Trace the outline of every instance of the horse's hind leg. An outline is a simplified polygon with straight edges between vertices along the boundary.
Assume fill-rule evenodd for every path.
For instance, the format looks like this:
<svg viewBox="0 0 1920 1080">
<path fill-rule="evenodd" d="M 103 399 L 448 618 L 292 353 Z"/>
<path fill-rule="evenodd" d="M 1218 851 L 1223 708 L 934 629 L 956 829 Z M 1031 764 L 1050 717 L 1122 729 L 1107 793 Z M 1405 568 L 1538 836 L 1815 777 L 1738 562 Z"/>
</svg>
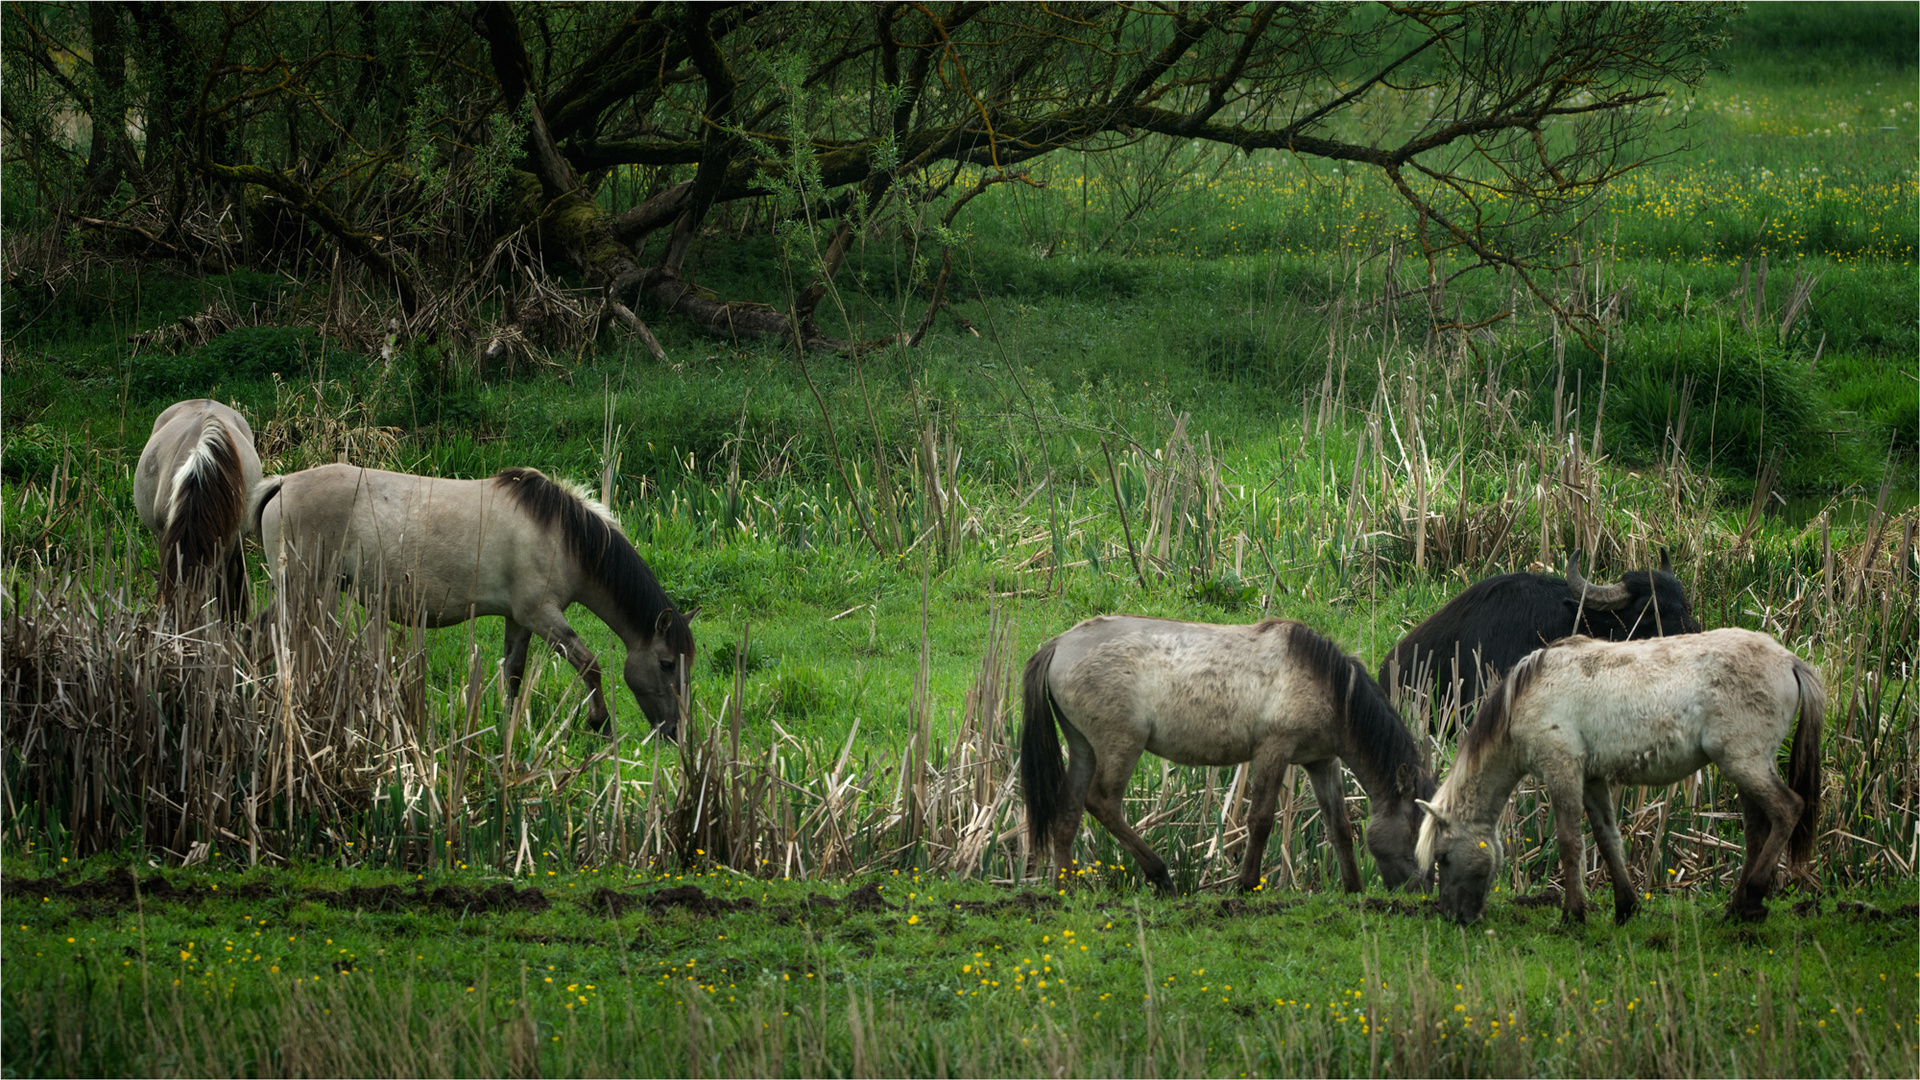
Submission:
<svg viewBox="0 0 1920 1080">
<path fill-rule="evenodd" d="M 1072 849 L 1087 803 L 1089 786 L 1096 768 L 1098 758 L 1089 740 L 1069 722 L 1062 721 L 1059 726 L 1068 748 L 1067 769 L 1060 795 L 1059 806 L 1050 838 L 1056 887 L 1064 887 L 1071 879 L 1073 863 Z"/>
<path fill-rule="evenodd" d="M 1363 887 L 1354 851 L 1354 839 L 1345 804 L 1345 794 L 1337 758 L 1329 758 L 1316 762 L 1302 763 L 1309 776 L 1324 819 L 1329 828 L 1329 840 L 1338 864 L 1343 888 L 1348 893 L 1359 893 Z"/>
<path fill-rule="evenodd" d="M 1628 877 L 1622 839 L 1618 827 L 1616 804 L 1608 784 L 1604 779 L 1588 778 L 1583 791 L 1586 814 L 1591 823 L 1597 844 L 1607 864 L 1614 891 L 1616 925 L 1623 924 L 1637 911 L 1639 901 Z"/>
<path fill-rule="evenodd" d="M 1096 761 L 1086 799 L 1086 807 L 1107 830 L 1132 852 L 1142 872 L 1160 893 L 1171 894 L 1175 890 L 1166 862 L 1151 849 L 1125 818 L 1122 795 L 1143 747 L 1137 743 L 1123 746 L 1109 746 L 1108 751 Z"/>
<path fill-rule="evenodd" d="M 526 628 L 538 634 L 575 667 L 589 690 L 590 704 L 588 720 L 597 732 L 612 735 L 612 725 L 602 686 L 601 671 L 596 657 L 556 607 L 549 606 L 537 612 L 533 618 L 526 621 Z"/>
<path fill-rule="evenodd" d="M 1721 763 L 1722 772 L 1736 783 L 1745 820 L 1747 860 L 1737 881 L 1730 904 L 1730 915 L 1749 921 L 1761 921 L 1768 915 L 1764 902 L 1771 889 L 1776 870 L 1789 837 L 1804 808 L 1804 802 L 1774 771 L 1772 760 L 1763 760 L 1744 767 Z"/>
</svg>

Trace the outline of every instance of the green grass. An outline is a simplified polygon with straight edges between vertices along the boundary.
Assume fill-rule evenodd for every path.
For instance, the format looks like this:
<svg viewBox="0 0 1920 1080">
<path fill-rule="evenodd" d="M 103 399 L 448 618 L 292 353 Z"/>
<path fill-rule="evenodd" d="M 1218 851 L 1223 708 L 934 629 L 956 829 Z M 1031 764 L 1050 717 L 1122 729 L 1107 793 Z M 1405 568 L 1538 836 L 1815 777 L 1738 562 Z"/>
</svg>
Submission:
<svg viewBox="0 0 1920 1080">
<path fill-rule="evenodd" d="M 162 896 L 108 898 L 73 876 L 27 877 L 16 860 L 7 870 L 5 1037 L 11 1067 L 22 1073 L 146 1074 L 332 1072 L 709 1075 L 854 1073 L 1291 1074 L 1885 1073 L 1910 1065 L 1915 1046 L 1911 914 L 1900 891 L 1862 893 L 1870 911 L 1787 910 L 1755 928 L 1725 922 L 1712 901 L 1659 896 L 1627 927 L 1562 928 L 1555 909 L 1495 902 L 1485 923 L 1463 932 L 1395 900 L 1296 893 L 1229 901 L 1203 897 L 1164 901 L 1099 887 L 1058 898 L 901 872 L 838 885 L 748 880 L 725 872 L 623 873 L 538 869 L 500 897 L 501 879 L 467 872 L 402 875 L 328 870 L 168 871 Z M 690 885 L 701 892 L 693 906 L 645 900 Z"/>
</svg>

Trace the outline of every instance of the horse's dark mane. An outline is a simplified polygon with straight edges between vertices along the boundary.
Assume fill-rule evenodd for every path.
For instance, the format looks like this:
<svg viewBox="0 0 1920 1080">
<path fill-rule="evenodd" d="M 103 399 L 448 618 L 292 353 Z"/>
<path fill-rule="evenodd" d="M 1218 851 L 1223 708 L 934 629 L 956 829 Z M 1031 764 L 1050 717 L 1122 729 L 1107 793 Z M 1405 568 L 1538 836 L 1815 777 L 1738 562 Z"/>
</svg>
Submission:
<svg viewBox="0 0 1920 1080">
<path fill-rule="evenodd" d="M 559 532 L 565 549 L 608 594 L 623 616 L 642 634 L 651 639 L 662 611 L 673 611 L 667 634 L 669 648 L 675 653 L 691 656 L 695 647 L 686 617 L 677 610 L 629 539 L 571 491 L 533 468 L 515 467 L 498 471 L 491 480 L 540 526 Z"/>
<path fill-rule="evenodd" d="M 1334 643 L 1303 624 L 1268 619 L 1259 625 L 1263 631 L 1271 624 L 1290 625 L 1288 647 L 1294 656 L 1326 679 L 1349 731 L 1355 756 L 1348 764 L 1373 796 L 1377 788 L 1381 794 L 1391 792 L 1403 797 L 1430 795 L 1432 787 L 1416 745 L 1400 717 L 1365 667 Z M 1398 779 L 1402 765 L 1410 771 L 1419 790 L 1400 791 Z"/>
<path fill-rule="evenodd" d="M 1534 651 L 1517 662 L 1500 681 L 1493 685 L 1482 700 L 1475 718 L 1464 734 L 1459 748 L 1458 761 L 1478 761 L 1509 734 L 1512 707 L 1526 692 L 1537 675 L 1545 653 L 1568 644 L 1594 640 L 1580 635 L 1565 638 Z"/>
</svg>

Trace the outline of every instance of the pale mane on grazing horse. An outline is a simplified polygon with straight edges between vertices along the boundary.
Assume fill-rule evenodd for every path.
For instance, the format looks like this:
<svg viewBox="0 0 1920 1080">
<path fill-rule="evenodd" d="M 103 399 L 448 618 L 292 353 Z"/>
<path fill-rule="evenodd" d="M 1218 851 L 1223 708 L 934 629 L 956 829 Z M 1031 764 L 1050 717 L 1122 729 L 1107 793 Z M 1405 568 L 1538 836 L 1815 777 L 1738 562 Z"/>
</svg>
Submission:
<svg viewBox="0 0 1920 1080">
<path fill-rule="evenodd" d="M 1185 765 L 1249 764 L 1249 831 L 1239 887 L 1256 888 L 1285 768 L 1300 763 L 1310 776 L 1347 892 L 1362 889 L 1338 764 L 1346 761 L 1368 794 L 1371 816 L 1365 839 L 1388 887 L 1414 886 L 1413 842 L 1420 815 L 1416 800 L 1434 789 L 1415 743 L 1363 665 L 1301 623 L 1272 619 L 1250 626 L 1223 626 L 1132 616 L 1101 616 L 1083 622 L 1043 644 L 1025 666 L 1020 771 L 1033 849 L 1044 858 L 1050 848 L 1061 882 L 1070 874 L 1072 843 L 1085 809 L 1130 850 L 1148 879 L 1163 893 L 1174 889 L 1167 865 L 1125 820 L 1123 793 L 1142 751 Z M 1062 761 L 1060 735 L 1064 735 L 1071 755 Z"/>
<path fill-rule="evenodd" d="M 261 465 L 247 421 L 231 408 L 213 400 L 197 399 L 175 403 L 157 417 L 134 474 L 134 502 L 139 517 L 158 538 L 160 554 L 160 591 L 163 599 L 195 601 L 210 589 L 224 618 L 234 622 L 245 618 L 249 604 L 242 540 L 250 522 L 247 511 L 251 491 L 261 482 Z"/>
<path fill-rule="evenodd" d="M 263 484 L 255 513 L 283 604 L 290 574 L 337 575 L 341 588 L 351 587 L 399 624 L 438 628 L 493 614 L 505 619 L 505 665 L 509 700 L 518 698 L 531 637 L 538 633 L 578 670 L 590 693 L 589 720 L 602 731 L 611 728 L 598 660 L 565 618 L 564 611 L 576 601 L 600 618 L 627 649 L 623 678 L 654 728 L 669 739 L 676 737 L 695 650 L 687 616 L 678 611 L 606 507 L 576 488 L 529 468 L 509 468 L 486 480 L 448 480 L 335 464 L 271 479 Z"/>
<path fill-rule="evenodd" d="M 1782 852 L 1801 873 L 1811 857 L 1820 806 L 1820 756 L 1825 694 L 1818 672 L 1766 635 L 1739 629 L 1622 643 L 1571 637 L 1526 656 L 1490 692 L 1461 744 L 1456 762 L 1426 808 L 1416 852 L 1422 874 L 1437 866 L 1440 912 L 1464 924 L 1481 916 L 1501 852 L 1497 821 L 1519 779 L 1530 774 L 1544 786 L 1551 804 L 1563 878 L 1563 912 L 1571 922 L 1585 919 L 1581 810 L 1590 821 L 1613 884 L 1616 922 L 1623 923 L 1637 910 L 1638 896 L 1628 878 L 1612 785 L 1662 785 L 1677 782 L 1711 762 L 1737 786 L 1746 830 L 1746 860 L 1729 901 L 1732 916 L 1760 921 Z M 1790 784 L 1775 769 L 1776 750 L 1791 732 Z"/>
</svg>

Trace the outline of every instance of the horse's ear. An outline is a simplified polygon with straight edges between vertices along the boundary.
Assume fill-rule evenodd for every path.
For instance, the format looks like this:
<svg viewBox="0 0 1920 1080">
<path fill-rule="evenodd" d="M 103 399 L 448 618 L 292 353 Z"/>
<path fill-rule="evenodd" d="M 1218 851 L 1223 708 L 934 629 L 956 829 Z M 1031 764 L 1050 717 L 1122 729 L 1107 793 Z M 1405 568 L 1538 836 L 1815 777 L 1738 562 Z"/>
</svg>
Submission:
<svg viewBox="0 0 1920 1080">
<path fill-rule="evenodd" d="M 1416 799 L 1416 805 L 1425 812 L 1439 825 L 1444 825 L 1448 823 L 1447 818 L 1431 803 L 1423 799 Z"/>
<path fill-rule="evenodd" d="M 1659 568 L 1662 572 L 1673 573 L 1673 566 L 1670 559 L 1670 554 L 1667 548 L 1663 546 L 1661 549 L 1661 556 Z"/>
<path fill-rule="evenodd" d="M 698 605 L 684 612 L 683 616 L 688 623 L 694 621 L 701 613 L 701 609 Z"/>
<path fill-rule="evenodd" d="M 1411 793 L 1414 789 L 1413 769 L 1407 764 L 1403 762 L 1397 767 L 1395 779 L 1395 789 L 1397 794 L 1403 797 Z"/>
<path fill-rule="evenodd" d="M 667 608 L 661 611 L 656 621 L 654 632 L 656 638 L 665 636 L 671 628 L 673 617 L 675 613 L 673 609 Z"/>
</svg>

